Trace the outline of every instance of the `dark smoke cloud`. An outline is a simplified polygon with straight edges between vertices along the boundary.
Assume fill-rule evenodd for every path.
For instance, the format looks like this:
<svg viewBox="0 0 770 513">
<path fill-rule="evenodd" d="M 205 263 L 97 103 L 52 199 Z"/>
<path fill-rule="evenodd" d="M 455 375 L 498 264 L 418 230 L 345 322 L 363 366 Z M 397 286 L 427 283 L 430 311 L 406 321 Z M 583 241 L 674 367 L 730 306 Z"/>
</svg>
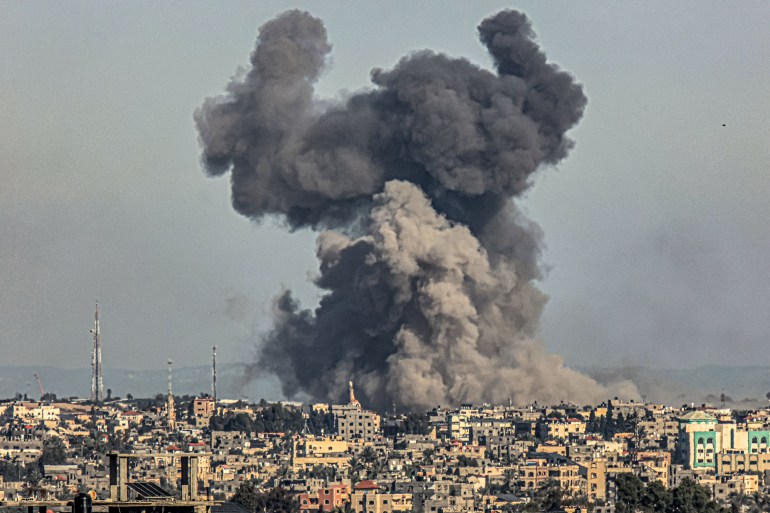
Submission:
<svg viewBox="0 0 770 513">
<path fill-rule="evenodd" d="M 547 353 L 534 337 L 546 298 L 532 283 L 539 275 L 540 230 L 518 212 L 511 200 L 532 186 L 532 175 L 542 163 L 554 164 L 566 156 L 573 143 L 565 134 L 581 117 L 587 100 L 572 76 L 548 62 L 536 43 L 527 17 L 520 13 L 506 10 L 481 22 L 479 36 L 494 58 L 496 74 L 466 61 L 423 50 L 405 57 L 391 70 L 372 70 L 373 89 L 353 96 L 341 104 L 321 103 L 314 98 L 313 85 L 323 70 L 330 48 L 322 22 L 304 12 L 290 11 L 262 26 L 248 73 L 230 84 L 224 97 L 207 99 L 195 116 L 208 174 L 231 172 L 233 207 L 254 219 L 277 214 L 293 228 L 308 226 L 326 230 L 319 235 L 317 252 L 321 263 L 316 285 L 327 291 L 316 311 L 302 310 L 288 291 L 274 301 L 274 328 L 264 339 L 257 368 L 276 372 L 289 396 L 303 391 L 317 399 L 338 399 L 352 377 L 368 405 L 383 408 L 393 402 L 417 407 L 473 401 L 596 400 L 608 392 L 594 381 L 563 366 L 561 358 Z"/>
</svg>

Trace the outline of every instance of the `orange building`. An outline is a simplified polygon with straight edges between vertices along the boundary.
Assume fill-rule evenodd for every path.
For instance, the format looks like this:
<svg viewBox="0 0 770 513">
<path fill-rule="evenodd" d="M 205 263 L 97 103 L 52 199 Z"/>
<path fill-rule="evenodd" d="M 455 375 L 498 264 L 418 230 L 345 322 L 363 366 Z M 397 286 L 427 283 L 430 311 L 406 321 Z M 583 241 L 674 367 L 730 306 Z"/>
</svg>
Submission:
<svg viewBox="0 0 770 513">
<path fill-rule="evenodd" d="M 299 495 L 300 509 L 302 513 L 329 512 L 341 507 L 350 500 L 350 489 L 348 485 L 344 484 L 335 484 L 325 488 L 320 489 L 313 495 L 305 493 Z"/>
</svg>

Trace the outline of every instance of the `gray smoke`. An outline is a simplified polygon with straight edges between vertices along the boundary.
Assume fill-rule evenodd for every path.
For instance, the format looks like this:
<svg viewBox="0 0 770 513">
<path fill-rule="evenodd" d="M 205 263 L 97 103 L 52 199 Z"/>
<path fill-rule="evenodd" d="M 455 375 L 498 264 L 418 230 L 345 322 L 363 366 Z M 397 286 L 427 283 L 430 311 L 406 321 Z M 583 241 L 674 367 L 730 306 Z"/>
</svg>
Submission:
<svg viewBox="0 0 770 513">
<path fill-rule="evenodd" d="M 539 276 L 540 229 L 521 215 L 512 201 L 532 185 L 532 176 L 541 164 L 555 164 L 565 157 L 574 143 L 564 135 L 581 118 L 587 99 L 571 75 L 548 62 L 536 43 L 526 15 L 506 10 L 483 21 L 477 30 L 495 62 L 495 73 L 463 60 L 423 50 L 403 58 L 392 70 L 372 70 L 373 88 L 337 104 L 317 101 L 313 89 L 331 49 L 322 22 L 305 12 L 289 11 L 262 26 L 248 73 L 230 82 L 225 96 L 207 99 L 194 115 L 203 147 L 203 161 L 209 175 L 231 172 L 233 204 L 237 211 L 254 219 L 279 215 L 292 229 L 308 226 L 320 230 L 317 252 L 321 268 L 315 284 L 328 292 L 314 311 L 302 309 L 287 291 L 275 299 L 273 329 L 262 341 L 260 357 L 252 369 L 275 371 L 289 397 L 303 391 L 318 400 L 339 400 L 351 378 L 366 405 L 381 408 L 394 403 L 417 407 L 485 401 L 593 401 L 609 393 L 595 381 L 564 366 L 560 356 L 549 354 L 535 338 L 546 297 L 533 284 Z"/>
</svg>

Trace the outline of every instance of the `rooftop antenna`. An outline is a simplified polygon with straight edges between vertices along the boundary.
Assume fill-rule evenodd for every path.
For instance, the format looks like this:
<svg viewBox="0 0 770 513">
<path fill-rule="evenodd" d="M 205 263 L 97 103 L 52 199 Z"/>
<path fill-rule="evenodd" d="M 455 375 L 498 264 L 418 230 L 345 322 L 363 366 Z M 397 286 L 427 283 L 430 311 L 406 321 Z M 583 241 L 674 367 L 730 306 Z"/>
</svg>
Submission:
<svg viewBox="0 0 770 513">
<path fill-rule="evenodd" d="M 172 361 L 170 358 L 168 361 L 168 389 L 167 410 L 167 414 L 168 426 L 170 431 L 175 431 L 175 414 L 174 399 L 172 391 Z"/>
<path fill-rule="evenodd" d="M 217 347 L 215 344 L 212 349 L 212 394 L 214 402 L 214 406 L 216 410 L 217 398 L 217 385 L 216 362 L 216 353 Z"/>
<path fill-rule="evenodd" d="M 94 324 L 91 333 L 93 338 L 93 342 L 91 360 L 92 371 L 91 384 L 91 401 L 96 402 L 101 402 L 103 398 L 103 385 L 102 362 L 102 354 L 100 333 L 99 326 L 99 320 L 98 301 L 95 309 Z"/>
</svg>

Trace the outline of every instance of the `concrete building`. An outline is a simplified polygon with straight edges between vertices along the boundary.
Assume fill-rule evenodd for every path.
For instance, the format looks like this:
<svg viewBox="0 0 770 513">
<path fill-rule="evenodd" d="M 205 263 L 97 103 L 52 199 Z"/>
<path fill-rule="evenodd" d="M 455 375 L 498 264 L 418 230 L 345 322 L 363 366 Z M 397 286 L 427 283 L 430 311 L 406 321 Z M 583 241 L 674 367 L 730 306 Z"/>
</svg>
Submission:
<svg viewBox="0 0 770 513">
<path fill-rule="evenodd" d="M 683 415 L 679 419 L 680 424 L 678 446 L 679 460 L 688 468 L 716 467 L 716 453 L 718 449 L 716 431 L 717 419 L 707 413 L 696 410 Z"/>
<path fill-rule="evenodd" d="M 589 502 L 594 503 L 598 501 L 604 501 L 606 498 L 607 466 L 605 461 L 601 459 L 596 459 L 584 463 L 580 465 L 579 471 L 586 481 L 586 492 Z"/>
<path fill-rule="evenodd" d="M 381 417 L 374 412 L 363 410 L 360 403 L 355 399 L 353 383 L 349 381 L 349 391 L 350 397 L 348 405 L 332 405 L 332 412 L 335 418 L 336 431 L 339 437 L 346 441 L 373 441 L 378 437 L 380 428 Z"/>
<path fill-rule="evenodd" d="M 687 468 L 706 468 L 716 470 L 718 466 L 724 469 L 737 469 L 741 464 L 759 466 L 760 456 L 770 454 L 770 431 L 763 429 L 761 424 L 747 424 L 744 429 L 728 418 L 720 422 L 710 414 L 700 411 L 693 411 L 679 417 L 680 425 L 678 444 L 679 461 Z M 758 456 L 756 458 L 744 458 L 734 455 Z M 728 458 L 721 458 L 727 454 Z"/>
<path fill-rule="evenodd" d="M 388 513 L 393 512 L 391 498 L 389 494 L 383 493 L 379 486 L 375 482 L 368 480 L 364 480 L 355 485 L 351 497 L 351 510 L 355 513 Z"/>
<path fill-rule="evenodd" d="M 350 487 L 346 484 L 332 484 L 327 487 L 318 489 L 315 493 L 302 493 L 298 496 L 301 513 L 330 512 L 340 508 L 350 500 Z"/>
<path fill-rule="evenodd" d="M 208 426 L 211 417 L 215 414 L 216 406 L 215 401 L 211 398 L 194 398 L 192 405 L 192 415 L 191 422 L 199 426 Z"/>
</svg>

